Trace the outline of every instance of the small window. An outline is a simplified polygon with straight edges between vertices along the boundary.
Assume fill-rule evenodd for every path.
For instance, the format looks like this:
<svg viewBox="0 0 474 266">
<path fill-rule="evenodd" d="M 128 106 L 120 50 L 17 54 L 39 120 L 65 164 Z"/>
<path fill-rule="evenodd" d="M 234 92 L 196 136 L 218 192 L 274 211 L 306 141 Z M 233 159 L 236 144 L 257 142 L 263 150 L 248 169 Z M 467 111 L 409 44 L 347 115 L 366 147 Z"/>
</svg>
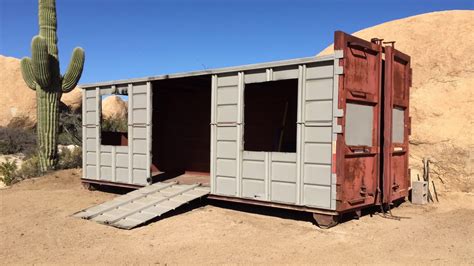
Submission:
<svg viewBox="0 0 474 266">
<path fill-rule="evenodd" d="M 247 84 L 245 85 L 244 96 L 244 150 L 249 151 L 288 152 L 296 152 L 296 136 L 298 80 L 296 79 Z"/>
<path fill-rule="evenodd" d="M 393 112 L 392 115 L 393 119 L 392 126 L 392 139 L 393 143 L 397 143 L 402 144 L 404 143 L 404 135 L 405 131 L 404 120 L 405 113 L 404 109 L 398 108 L 393 108 Z"/>
<path fill-rule="evenodd" d="M 102 95 L 101 100 L 101 144 L 103 145 L 128 146 L 128 95 L 124 94 L 109 94 L 107 95 Z"/>
<path fill-rule="evenodd" d="M 346 106 L 345 136 L 346 145 L 355 146 L 372 146 L 373 132 L 373 113 L 374 107 L 372 106 L 353 103 L 347 103 Z"/>
</svg>

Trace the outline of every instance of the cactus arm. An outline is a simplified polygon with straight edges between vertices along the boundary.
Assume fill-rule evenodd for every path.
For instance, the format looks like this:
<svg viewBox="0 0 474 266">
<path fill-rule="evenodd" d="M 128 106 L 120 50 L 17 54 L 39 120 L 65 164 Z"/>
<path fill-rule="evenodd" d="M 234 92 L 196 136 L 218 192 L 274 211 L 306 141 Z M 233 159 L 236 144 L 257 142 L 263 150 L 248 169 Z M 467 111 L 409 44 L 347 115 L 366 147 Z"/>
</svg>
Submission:
<svg viewBox="0 0 474 266">
<path fill-rule="evenodd" d="M 43 37 L 39 36 L 35 36 L 32 41 L 32 64 L 36 82 L 42 87 L 44 88 L 48 87 L 51 83 L 51 73 L 49 65 L 50 65 L 50 61 L 48 51 L 48 46 L 46 41 Z"/>
<path fill-rule="evenodd" d="M 81 76 L 84 64 L 85 58 L 85 54 L 83 49 L 79 47 L 76 47 L 73 52 L 68 68 L 63 78 L 62 83 L 62 92 L 65 93 L 69 92 L 74 89 L 78 82 Z"/>
<path fill-rule="evenodd" d="M 21 70 L 23 78 L 28 87 L 33 90 L 36 90 L 37 83 L 36 83 L 34 74 L 33 69 L 32 63 L 30 58 L 26 57 L 24 57 L 21 61 Z"/>
</svg>

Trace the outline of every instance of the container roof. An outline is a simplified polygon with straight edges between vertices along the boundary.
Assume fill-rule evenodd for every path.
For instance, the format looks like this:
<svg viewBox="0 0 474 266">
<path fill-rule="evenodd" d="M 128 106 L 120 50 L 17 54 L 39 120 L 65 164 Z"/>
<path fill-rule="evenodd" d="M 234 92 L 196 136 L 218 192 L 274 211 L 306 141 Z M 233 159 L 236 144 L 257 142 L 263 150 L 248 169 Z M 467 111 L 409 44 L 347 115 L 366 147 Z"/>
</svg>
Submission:
<svg viewBox="0 0 474 266">
<path fill-rule="evenodd" d="M 85 84 L 80 84 L 79 87 L 83 89 L 92 88 L 103 86 L 119 85 L 120 84 L 136 83 L 159 80 L 197 76 L 217 74 L 230 73 L 234 72 L 243 71 L 262 69 L 279 67 L 303 64 L 327 61 L 334 60 L 336 55 L 331 54 L 330 55 L 306 57 L 286 60 L 274 61 L 269 62 L 245 65 L 219 68 L 204 70 L 186 72 L 169 74 L 139 78 L 126 79 L 122 80 L 117 80 L 93 83 Z"/>
</svg>

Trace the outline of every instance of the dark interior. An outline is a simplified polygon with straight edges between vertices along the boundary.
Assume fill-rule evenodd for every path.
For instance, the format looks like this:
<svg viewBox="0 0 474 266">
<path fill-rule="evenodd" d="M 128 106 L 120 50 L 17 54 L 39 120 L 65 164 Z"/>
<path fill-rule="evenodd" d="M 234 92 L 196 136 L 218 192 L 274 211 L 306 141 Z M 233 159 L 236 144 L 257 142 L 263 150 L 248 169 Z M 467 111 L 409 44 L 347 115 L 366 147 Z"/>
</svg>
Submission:
<svg viewBox="0 0 474 266">
<path fill-rule="evenodd" d="M 297 97 L 298 79 L 290 79 L 286 80 L 248 84 L 245 85 L 244 98 L 244 150 L 251 151 L 290 152 L 296 152 L 296 142 L 297 102 Z"/>
<path fill-rule="evenodd" d="M 152 132 L 153 136 L 152 141 L 152 171 L 168 174 L 190 172 L 210 172 L 210 127 L 211 105 L 211 76 L 201 76 L 161 80 L 153 82 L 153 121 Z"/>
</svg>

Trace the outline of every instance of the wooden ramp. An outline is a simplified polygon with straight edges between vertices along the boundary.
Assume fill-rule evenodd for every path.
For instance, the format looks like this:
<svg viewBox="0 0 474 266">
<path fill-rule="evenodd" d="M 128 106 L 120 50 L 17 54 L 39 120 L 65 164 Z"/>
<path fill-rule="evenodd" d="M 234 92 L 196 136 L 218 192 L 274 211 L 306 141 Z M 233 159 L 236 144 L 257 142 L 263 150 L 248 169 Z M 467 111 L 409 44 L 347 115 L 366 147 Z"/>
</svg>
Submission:
<svg viewBox="0 0 474 266">
<path fill-rule="evenodd" d="M 123 229 L 130 229 L 162 215 L 198 198 L 205 196 L 210 193 L 210 188 L 202 186 L 201 184 L 180 184 L 176 182 L 165 183 L 159 182 L 152 185 L 141 188 L 124 195 L 117 197 L 112 200 L 79 212 L 72 216 L 89 220 Z"/>
</svg>

